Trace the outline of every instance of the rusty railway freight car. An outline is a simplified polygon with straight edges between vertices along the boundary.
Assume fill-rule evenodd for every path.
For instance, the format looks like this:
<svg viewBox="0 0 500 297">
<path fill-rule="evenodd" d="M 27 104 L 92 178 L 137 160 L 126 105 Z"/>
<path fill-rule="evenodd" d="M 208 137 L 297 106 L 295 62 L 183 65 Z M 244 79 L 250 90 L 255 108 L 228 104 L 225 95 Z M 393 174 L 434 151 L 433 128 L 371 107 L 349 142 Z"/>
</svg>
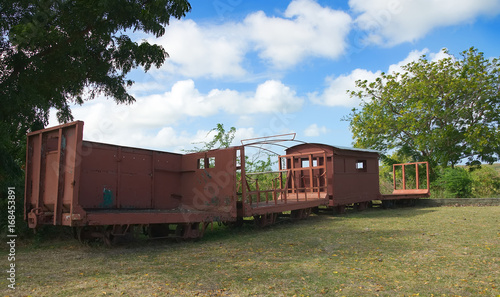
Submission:
<svg viewBox="0 0 500 297">
<path fill-rule="evenodd" d="M 274 144 L 268 138 L 234 147 L 197 153 L 179 154 L 83 141 L 83 122 L 79 121 L 28 134 L 25 189 L 25 219 L 31 229 L 48 224 L 74 227 L 79 239 L 101 238 L 108 244 L 113 238 L 128 234 L 136 227 L 140 226 L 152 237 L 173 237 L 185 239 L 201 237 L 210 222 L 239 222 L 245 217 L 253 217 L 256 224 L 262 226 L 273 224 L 280 213 L 289 212 L 292 219 L 306 218 L 312 209 L 320 206 L 339 207 L 349 204 L 364 205 L 372 200 L 417 198 L 428 194 L 428 188 L 422 189 L 406 189 L 404 174 L 402 189 L 395 190 L 396 196 L 380 195 L 378 185 L 378 154 L 374 151 L 339 148 L 318 144 L 303 144 L 288 148 L 285 155 L 279 157 L 279 171 L 264 173 L 247 173 L 245 165 L 245 148 L 259 144 Z M 263 183 L 262 175 L 268 175 L 267 183 Z M 401 186 L 395 181 L 395 189 Z"/>
</svg>

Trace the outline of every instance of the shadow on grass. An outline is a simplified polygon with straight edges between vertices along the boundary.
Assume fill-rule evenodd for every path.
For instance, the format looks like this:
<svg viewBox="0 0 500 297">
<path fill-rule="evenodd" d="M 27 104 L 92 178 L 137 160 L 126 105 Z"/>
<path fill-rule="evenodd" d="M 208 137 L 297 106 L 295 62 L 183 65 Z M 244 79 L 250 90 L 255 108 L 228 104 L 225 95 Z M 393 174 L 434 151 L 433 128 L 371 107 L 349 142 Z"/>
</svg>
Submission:
<svg viewBox="0 0 500 297">
<path fill-rule="evenodd" d="M 126 238 L 117 242 L 111 247 L 106 247 L 102 242 L 81 243 L 74 237 L 72 229 L 56 226 L 46 226 L 33 236 L 22 241 L 21 248 L 29 250 L 38 249 L 50 249 L 56 247 L 78 249 L 91 253 L 100 252 L 105 254 L 122 253 L 129 251 L 135 252 L 139 249 L 145 250 L 145 252 L 158 249 L 177 249 L 189 246 L 201 246 L 205 243 L 208 244 L 233 240 L 244 242 L 255 241 L 270 234 L 280 240 L 284 240 L 297 234 L 310 232 L 317 228 L 322 228 L 326 232 L 336 232 L 336 227 L 345 221 L 375 218 L 409 218 L 434 212 L 434 210 L 427 208 L 407 207 L 405 208 L 387 209 L 375 208 L 359 211 L 349 209 L 346 214 L 338 215 L 332 215 L 332 211 L 323 211 L 316 215 L 312 215 L 305 220 L 293 221 L 287 218 L 280 218 L 275 225 L 261 228 L 254 226 L 252 220 L 247 220 L 243 226 L 239 227 L 226 226 L 215 223 L 209 225 L 202 239 L 178 242 L 174 239 L 151 239 L 141 235 L 137 235 L 133 238 Z M 350 230 L 350 234 L 366 235 L 364 230 Z M 378 234 L 374 236 L 384 237 L 389 234 Z M 313 233 L 321 237 L 322 233 Z M 300 241 L 300 237 L 292 240 Z"/>
<path fill-rule="evenodd" d="M 320 213 L 323 215 L 329 215 L 334 217 L 338 219 L 361 218 L 369 218 L 374 217 L 387 218 L 408 217 L 412 217 L 419 216 L 434 212 L 435 210 L 431 208 L 425 207 L 399 207 L 395 208 L 383 209 L 380 207 L 375 207 L 360 211 L 353 209 L 347 209 L 346 214 L 338 214 L 334 212 L 332 216 L 332 211 L 324 211 Z"/>
</svg>

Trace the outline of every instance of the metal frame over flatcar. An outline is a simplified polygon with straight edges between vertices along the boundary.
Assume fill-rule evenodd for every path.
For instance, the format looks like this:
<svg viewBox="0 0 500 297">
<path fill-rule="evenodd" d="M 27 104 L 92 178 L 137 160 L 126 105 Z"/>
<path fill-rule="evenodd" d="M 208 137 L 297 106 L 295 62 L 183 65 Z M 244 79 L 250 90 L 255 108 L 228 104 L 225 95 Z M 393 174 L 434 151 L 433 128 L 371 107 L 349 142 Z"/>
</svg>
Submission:
<svg viewBox="0 0 500 297">
<path fill-rule="evenodd" d="M 288 149 L 288 147 L 282 143 L 291 142 L 306 143 L 295 139 L 295 133 L 286 134 L 241 140 L 242 147 L 254 147 L 277 155 L 279 167 L 277 171 L 247 173 L 244 164 L 244 158 L 242 158 L 241 175 L 239 186 L 241 198 L 238 205 L 238 218 L 253 217 L 257 225 L 262 226 L 273 224 L 282 213 L 290 211 L 291 219 L 299 219 L 306 218 L 311 212 L 313 208 L 328 204 L 328 199 L 325 192 L 327 184 L 326 179 L 326 163 L 322 160 L 320 165 L 312 166 L 312 160 L 318 161 L 317 153 L 289 155 L 281 155 L 263 146 L 272 145 Z M 265 174 L 275 174 L 270 188 L 262 189 L 259 185 L 259 178 L 249 178 L 253 176 L 258 176 Z M 305 158 L 311 161 L 311 166 L 307 168 L 293 166 Z M 253 190 L 250 186 L 249 179 L 254 183 Z M 325 159 L 324 152 L 320 151 L 321 158 Z M 314 178 L 310 178 L 314 173 L 320 173 Z"/>
</svg>

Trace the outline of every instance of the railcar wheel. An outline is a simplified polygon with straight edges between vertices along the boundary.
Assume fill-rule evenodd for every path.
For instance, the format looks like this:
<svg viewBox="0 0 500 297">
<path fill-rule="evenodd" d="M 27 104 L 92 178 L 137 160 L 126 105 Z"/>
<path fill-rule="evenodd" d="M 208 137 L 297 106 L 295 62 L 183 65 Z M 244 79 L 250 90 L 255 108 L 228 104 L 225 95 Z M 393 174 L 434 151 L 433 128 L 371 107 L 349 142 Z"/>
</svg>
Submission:
<svg viewBox="0 0 500 297">
<path fill-rule="evenodd" d="M 383 200 L 382 203 L 382 207 L 383 209 L 392 208 L 394 207 L 394 200 Z"/>
<path fill-rule="evenodd" d="M 94 226 L 83 226 L 81 227 L 76 227 L 76 236 L 79 241 L 84 244 L 92 242 L 98 242 L 99 240 L 103 240 L 103 241 L 106 245 L 107 243 L 105 239 L 105 229 Z"/>
<path fill-rule="evenodd" d="M 254 218 L 254 222 L 255 226 L 262 228 L 263 227 L 267 225 L 266 219 L 265 215 L 255 215 Z"/>
<path fill-rule="evenodd" d="M 234 227 L 238 228 L 243 226 L 244 222 L 244 221 L 243 217 L 238 216 L 236 220 L 237 221 L 227 221 L 223 222 L 224 225 L 230 227 Z"/>
<path fill-rule="evenodd" d="M 181 241 L 186 239 L 186 234 L 190 233 L 189 232 L 190 224 L 177 224 L 175 232 L 175 237 L 178 242 L 182 242 Z"/>
<path fill-rule="evenodd" d="M 148 225 L 146 232 L 147 231 L 146 235 L 151 238 L 163 238 L 168 237 L 170 233 L 169 224 L 149 224 L 151 225 Z"/>
<path fill-rule="evenodd" d="M 266 213 L 268 214 L 258 215 L 254 216 L 254 222 L 256 226 L 261 228 L 267 226 L 271 225 L 275 223 L 278 216 L 278 213 Z"/>
<path fill-rule="evenodd" d="M 334 215 L 338 214 L 341 215 L 346 213 L 346 205 L 338 205 L 334 207 L 333 208 L 333 213 Z"/>
<path fill-rule="evenodd" d="M 294 221 L 299 220 L 301 218 L 303 210 L 301 209 L 297 210 L 292 210 L 290 216 L 291 220 Z"/>
<path fill-rule="evenodd" d="M 312 212 L 312 208 L 308 208 L 304 209 L 292 210 L 291 213 L 290 217 L 293 221 L 302 219 L 306 219 L 311 213 Z"/>
<path fill-rule="evenodd" d="M 176 239 L 179 241 L 191 239 L 196 240 L 201 238 L 208 223 L 203 223 L 203 227 L 200 231 L 200 223 L 184 223 L 180 224 L 177 224 L 176 230 L 175 233 Z"/>
<path fill-rule="evenodd" d="M 109 229 L 105 230 L 103 230 L 103 232 L 102 239 L 104 243 L 107 247 L 111 247 L 115 237 Z"/>
<path fill-rule="evenodd" d="M 357 203 L 356 207 L 358 211 L 363 211 L 367 209 L 369 204 L 369 202 L 361 202 Z"/>
<path fill-rule="evenodd" d="M 86 243 L 92 239 L 91 232 L 90 228 L 86 226 L 84 227 L 75 227 L 75 237 L 82 243 Z"/>
<path fill-rule="evenodd" d="M 234 226 L 237 227 L 242 227 L 244 223 L 244 221 L 243 217 L 239 216 L 238 215 L 236 222 L 234 222 Z"/>
</svg>

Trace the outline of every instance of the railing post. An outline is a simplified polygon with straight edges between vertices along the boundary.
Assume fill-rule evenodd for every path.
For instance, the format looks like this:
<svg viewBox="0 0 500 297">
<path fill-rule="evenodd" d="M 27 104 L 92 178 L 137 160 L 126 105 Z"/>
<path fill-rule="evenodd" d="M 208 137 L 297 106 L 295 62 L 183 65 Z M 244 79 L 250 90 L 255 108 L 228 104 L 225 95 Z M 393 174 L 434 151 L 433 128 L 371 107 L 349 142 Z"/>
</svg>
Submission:
<svg viewBox="0 0 500 297">
<path fill-rule="evenodd" d="M 317 178 L 318 192 L 318 198 L 320 198 L 320 191 L 321 193 L 320 186 L 320 176 L 319 174 Z"/>
<path fill-rule="evenodd" d="M 258 182 L 258 179 L 255 179 L 256 186 L 257 198 L 257 204 L 261 203 L 260 202 L 260 194 Z"/>
<path fill-rule="evenodd" d="M 245 158 L 244 149 L 242 146 L 240 149 L 240 175 L 241 173 L 240 179 L 242 196 L 242 200 L 243 206 L 246 202 L 247 196 L 247 194 L 245 186 L 247 186 L 246 178 L 245 165 Z"/>
<path fill-rule="evenodd" d="M 294 161 L 295 157 L 291 157 L 291 167 L 290 169 L 292 174 L 291 179 L 292 177 L 291 181 L 292 193 L 293 194 L 296 189 L 295 188 L 295 176 L 294 165 Z"/>
<path fill-rule="evenodd" d="M 276 195 L 277 187 L 275 185 L 275 181 L 276 180 L 272 179 L 272 189 L 273 187 L 272 197 L 275 203 L 276 206 L 277 203 L 277 193 Z M 282 172 L 278 173 L 281 174 L 281 173 Z"/>
<path fill-rule="evenodd" d="M 309 185 L 312 192 L 314 192 L 314 188 L 313 171 L 313 156 L 311 153 L 309 156 Z M 307 202 L 307 195 L 306 193 L 305 195 L 305 199 Z M 307 189 L 305 189 L 305 191 L 307 194 Z"/>
<path fill-rule="evenodd" d="M 420 163 L 415 163 L 416 175 L 416 188 L 418 191 L 419 187 L 419 173 L 418 164 Z"/>
<path fill-rule="evenodd" d="M 430 191 L 430 187 L 429 172 L 429 164 L 428 162 L 424 163 L 426 164 L 426 170 L 427 186 L 427 190 Z"/>
<path fill-rule="evenodd" d="M 402 183 L 403 189 L 404 190 L 406 190 L 406 182 L 405 169 L 405 165 L 402 165 L 402 174 L 403 180 L 402 178 L 403 185 Z"/>
</svg>

